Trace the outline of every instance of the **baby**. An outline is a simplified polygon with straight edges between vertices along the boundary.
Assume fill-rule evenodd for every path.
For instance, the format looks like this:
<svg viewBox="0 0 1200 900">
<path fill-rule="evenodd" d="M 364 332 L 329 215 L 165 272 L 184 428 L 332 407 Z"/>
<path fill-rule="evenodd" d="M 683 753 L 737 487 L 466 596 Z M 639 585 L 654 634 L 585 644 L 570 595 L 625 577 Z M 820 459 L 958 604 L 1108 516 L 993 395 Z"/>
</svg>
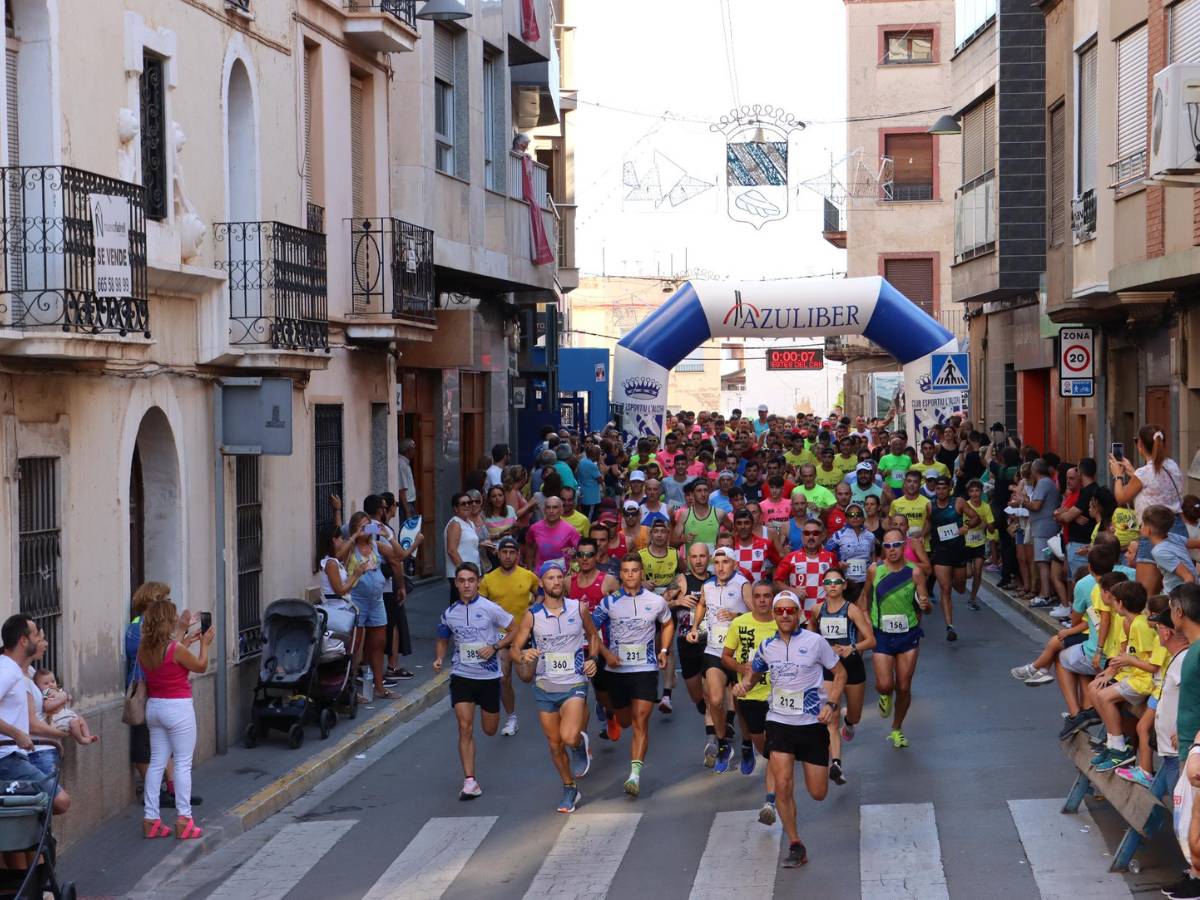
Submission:
<svg viewBox="0 0 1200 900">
<path fill-rule="evenodd" d="M 40 669 L 35 673 L 34 682 L 43 695 L 43 716 L 53 727 L 75 739 L 79 744 L 89 744 L 99 740 L 98 736 L 92 735 L 84 718 L 68 707 L 70 695 L 59 687 L 54 673 L 47 669 Z"/>
</svg>

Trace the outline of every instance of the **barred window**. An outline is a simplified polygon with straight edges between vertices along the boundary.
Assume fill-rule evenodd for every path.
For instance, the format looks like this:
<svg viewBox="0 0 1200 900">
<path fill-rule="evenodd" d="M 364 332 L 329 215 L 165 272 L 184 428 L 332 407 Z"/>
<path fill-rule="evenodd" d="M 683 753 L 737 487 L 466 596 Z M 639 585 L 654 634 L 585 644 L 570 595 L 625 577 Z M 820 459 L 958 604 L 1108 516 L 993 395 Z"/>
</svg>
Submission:
<svg viewBox="0 0 1200 900">
<path fill-rule="evenodd" d="M 58 459 L 50 457 L 29 457 L 18 460 L 19 610 L 33 618 L 45 634 L 49 646 L 41 664 L 63 675 L 58 666 L 60 662 L 62 601 L 61 588 L 61 527 L 58 476 Z"/>
<path fill-rule="evenodd" d="M 238 655 L 244 657 L 259 651 L 262 643 L 261 628 L 263 556 L 263 529 L 260 466 L 261 457 L 254 455 L 238 455 L 236 459 L 236 559 L 237 565 Z"/>
</svg>

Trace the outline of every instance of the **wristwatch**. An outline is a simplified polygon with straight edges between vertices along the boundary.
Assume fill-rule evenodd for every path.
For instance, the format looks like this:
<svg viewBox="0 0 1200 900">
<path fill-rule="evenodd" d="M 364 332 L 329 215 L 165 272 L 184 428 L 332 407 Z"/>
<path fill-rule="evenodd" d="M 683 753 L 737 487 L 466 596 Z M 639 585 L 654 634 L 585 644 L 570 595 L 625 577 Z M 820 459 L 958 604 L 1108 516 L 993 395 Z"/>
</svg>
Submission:
<svg viewBox="0 0 1200 900">
<path fill-rule="evenodd" d="M 833 701 L 826 700 L 825 705 L 836 711 L 839 707 L 839 705 Z"/>
</svg>

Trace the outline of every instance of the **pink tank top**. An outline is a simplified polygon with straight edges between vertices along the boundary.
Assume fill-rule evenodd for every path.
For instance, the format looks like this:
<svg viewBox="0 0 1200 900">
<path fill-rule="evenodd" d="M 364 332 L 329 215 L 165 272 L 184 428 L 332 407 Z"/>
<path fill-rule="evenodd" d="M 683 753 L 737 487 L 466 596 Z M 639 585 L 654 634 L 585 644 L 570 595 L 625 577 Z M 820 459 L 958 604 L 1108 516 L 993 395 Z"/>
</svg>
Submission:
<svg viewBox="0 0 1200 900">
<path fill-rule="evenodd" d="M 145 677 L 148 698 L 169 699 L 192 699 L 188 670 L 174 660 L 174 656 L 177 642 L 170 642 L 162 663 L 154 669 L 143 669 Z"/>
<path fill-rule="evenodd" d="M 915 563 L 920 562 L 913 547 L 912 540 L 910 539 L 905 542 L 904 557 L 907 561 Z"/>
</svg>

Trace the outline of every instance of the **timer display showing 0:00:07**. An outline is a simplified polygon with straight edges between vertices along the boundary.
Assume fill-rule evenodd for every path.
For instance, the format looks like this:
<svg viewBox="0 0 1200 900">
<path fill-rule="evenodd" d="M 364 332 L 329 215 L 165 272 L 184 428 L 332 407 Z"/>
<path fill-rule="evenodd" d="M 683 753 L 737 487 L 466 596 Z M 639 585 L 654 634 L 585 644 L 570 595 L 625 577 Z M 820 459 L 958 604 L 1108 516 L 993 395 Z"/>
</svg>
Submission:
<svg viewBox="0 0 1200 900">
<path fill-rule="evenodd" d="M 767 351 L 766 370 L 822 370 L 824 365 L 823 350 L 817 349 L 780 349 Z"/>
</svg>

